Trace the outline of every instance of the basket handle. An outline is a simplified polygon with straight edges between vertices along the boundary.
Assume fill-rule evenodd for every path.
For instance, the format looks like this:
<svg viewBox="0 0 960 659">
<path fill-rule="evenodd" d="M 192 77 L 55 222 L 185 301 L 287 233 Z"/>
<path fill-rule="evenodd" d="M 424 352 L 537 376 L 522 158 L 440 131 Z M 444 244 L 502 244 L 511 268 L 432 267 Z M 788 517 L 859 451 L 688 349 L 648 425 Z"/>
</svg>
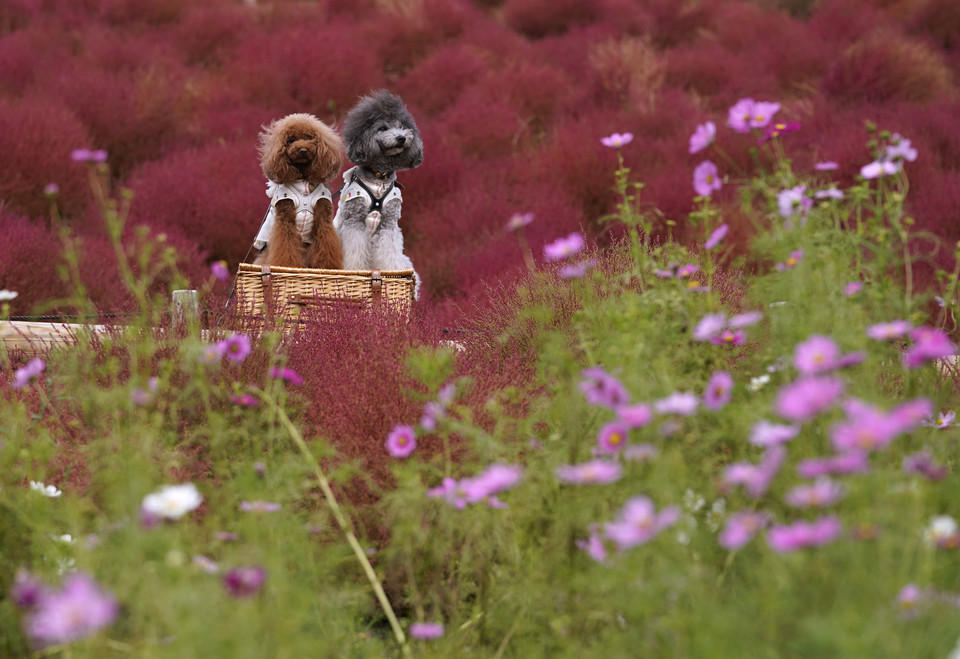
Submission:
<svg viewBox="0 0 960 659">
<path fill-rule="evenodd" d="M 380 270 L 371 270 L 371 282 L 373 303 L 377 303 L 380 301 L 382 289 L 382 276 Z"/>
</svg>

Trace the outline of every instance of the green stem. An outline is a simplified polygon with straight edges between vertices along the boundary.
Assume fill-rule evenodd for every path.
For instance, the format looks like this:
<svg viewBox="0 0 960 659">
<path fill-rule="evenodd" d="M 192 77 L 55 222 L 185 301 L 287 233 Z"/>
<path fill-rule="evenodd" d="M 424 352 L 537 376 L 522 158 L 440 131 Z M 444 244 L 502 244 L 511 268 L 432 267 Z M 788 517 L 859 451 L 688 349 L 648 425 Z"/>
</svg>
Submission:
<svg viewBox="0 0 960 659">
<path fill-rule="evenodd" d="M 261 397 L 276 410 L 281 422 L 287 429 L 292 439 L 313 469 L 330 509 L 366 575 L 387 618 L 396 638 L 402 649 L 404 656 L 410 656 L 410 650 L 406 638 L 382 585 L 359 542 L 354 534 L 346 517 L 341 508 L 319 463 L 308 447 L 300 432 L 282 409 L 265 392 L 260 392 Z"/>
</svg>

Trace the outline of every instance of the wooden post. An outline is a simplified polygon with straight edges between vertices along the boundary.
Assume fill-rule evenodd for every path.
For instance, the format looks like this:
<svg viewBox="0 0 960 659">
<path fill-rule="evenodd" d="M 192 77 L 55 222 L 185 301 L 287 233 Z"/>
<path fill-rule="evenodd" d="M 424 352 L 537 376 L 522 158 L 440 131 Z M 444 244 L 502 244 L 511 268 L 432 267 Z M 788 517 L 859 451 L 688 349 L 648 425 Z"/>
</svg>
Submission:
<svg viewBox="0 0 960 659">
<path fill-rule="evenodd" d="M 199 309 L 198 292 L 195 290 L 174 290 L 172 294 L 173 307 L 172 312 L 174 324 L 186 323 L 197 319 L 199 315 Z"/>
</svg>

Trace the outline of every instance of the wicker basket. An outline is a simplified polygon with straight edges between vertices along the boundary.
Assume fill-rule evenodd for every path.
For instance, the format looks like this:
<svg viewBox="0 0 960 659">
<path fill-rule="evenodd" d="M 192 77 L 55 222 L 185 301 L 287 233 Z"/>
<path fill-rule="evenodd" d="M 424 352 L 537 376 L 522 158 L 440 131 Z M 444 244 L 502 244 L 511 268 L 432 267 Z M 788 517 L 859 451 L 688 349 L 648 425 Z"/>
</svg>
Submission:
<svg viewBox="0 0 960 659">
<path fill-rule="evenodd" d="M 414 295 L 413 270 L 380 271 L 376 270 L 332 270 L 285 267 L 239 263 L 236 283 L 236 293 L 239 313 L 297 319 L 302 308 L 308 305 L 318 305 L 322 308 L 344 305 L 359 307 L 385 303 L 405 313 L 409 311 Z"/>
</svg>

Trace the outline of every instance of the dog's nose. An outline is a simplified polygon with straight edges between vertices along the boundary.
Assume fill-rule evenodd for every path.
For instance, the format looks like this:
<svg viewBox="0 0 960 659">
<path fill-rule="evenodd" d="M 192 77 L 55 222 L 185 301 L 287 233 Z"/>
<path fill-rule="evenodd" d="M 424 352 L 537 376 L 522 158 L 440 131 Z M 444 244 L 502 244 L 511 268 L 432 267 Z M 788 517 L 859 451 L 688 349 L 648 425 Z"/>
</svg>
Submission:
<svg viewBox="0 0 960 659">
<path fill-rule="evenodd" d="M 299 149 L 299 155 L 302 156 L 307 156 L 308 154 L 309 153 L 307 149 L 302 147 L 302 148 Z"/>
<path fill-rule="evenodd" d="M 405 143 L 406 139 L 406 137 L 402 135 L 396 137 L 396 143 L 397 145 L 401 145 Z"/>
</svg>

